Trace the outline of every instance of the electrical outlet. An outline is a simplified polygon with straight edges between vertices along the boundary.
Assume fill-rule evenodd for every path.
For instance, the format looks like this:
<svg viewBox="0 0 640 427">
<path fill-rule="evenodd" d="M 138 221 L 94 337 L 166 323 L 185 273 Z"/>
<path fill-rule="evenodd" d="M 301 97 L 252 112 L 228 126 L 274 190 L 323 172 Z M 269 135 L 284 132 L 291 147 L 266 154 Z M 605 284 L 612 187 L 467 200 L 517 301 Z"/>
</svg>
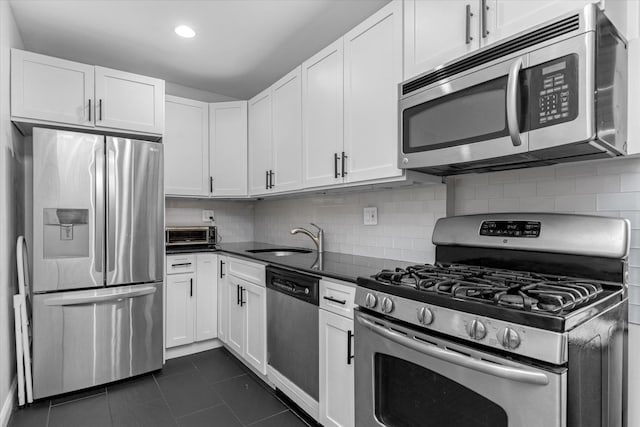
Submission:
<svg viewBox="0 0 640 427">
<path fill-rule="evenodd" d="M 202 221 L 208 223 L 214 222 L 214 211 L 212 210 L 203 210 L 202 213 Z"/>
<path fill-rule="evenodd" d="M 365 207 L 364 210 L 363 214 L 364 218 L 364 225 L 377 225 L 378 223 L 378 218 L 377 207 Z"/>
</svg>

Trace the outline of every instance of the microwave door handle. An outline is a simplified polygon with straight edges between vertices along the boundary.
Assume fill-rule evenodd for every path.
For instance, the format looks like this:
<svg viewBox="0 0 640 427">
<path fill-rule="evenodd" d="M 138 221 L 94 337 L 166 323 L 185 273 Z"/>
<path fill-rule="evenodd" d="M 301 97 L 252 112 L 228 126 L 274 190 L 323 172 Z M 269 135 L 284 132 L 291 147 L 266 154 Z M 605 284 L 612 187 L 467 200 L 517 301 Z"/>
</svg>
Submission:
<svg viewBox="0 0 640 427">
<path fill-rule="evenodd" d="M 549 382 L 548 376 L 543 373 L 530 371 L 522 369 L 500 365 L 480 360 L 458 353 L 443 349 L 434 345 L 421 342 L 396 333 L 384 327 L 379 326 L 370 321 L 357 315 L 358 322 L 375 333 L 387 339 L 403 346 L 443 361 L 490 375 L 518 382 L 536 385 L 547 385 Z"/>
<path fill-rule="evenodd" d="M 522 58 L 518 58 L 511 66 L 508 77 L 507 85 L 506 104 L 506 109 L 507 123 L 509 132 L 513 146 L 520 146 L 522 143 L 520 135 L 520 129 L 518 119 L 518 86 L 519 74 L 523 66 L 523 62 Z"/>
</svg>

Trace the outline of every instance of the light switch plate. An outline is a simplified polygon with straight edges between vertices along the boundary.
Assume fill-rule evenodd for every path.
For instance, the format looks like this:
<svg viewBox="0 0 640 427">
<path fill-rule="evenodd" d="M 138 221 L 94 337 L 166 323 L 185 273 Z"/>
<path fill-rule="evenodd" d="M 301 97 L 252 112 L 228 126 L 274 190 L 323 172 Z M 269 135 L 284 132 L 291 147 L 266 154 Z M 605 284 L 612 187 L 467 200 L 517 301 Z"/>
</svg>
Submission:
<svg viewBox="0 0 640 427">
<path fill-rule="evenodd" d="M 378 223 L 378 218 L 377 207 L 367 207 L 365 208 L 364 209 L 364 225 L 377 225 Z"/>
<path fill-rule="evenodd" d="M 202 221 L 208 223 L 213 222 L 214 220 L 214 210 L 203 210 L 202 213 Z"/>
</svg>

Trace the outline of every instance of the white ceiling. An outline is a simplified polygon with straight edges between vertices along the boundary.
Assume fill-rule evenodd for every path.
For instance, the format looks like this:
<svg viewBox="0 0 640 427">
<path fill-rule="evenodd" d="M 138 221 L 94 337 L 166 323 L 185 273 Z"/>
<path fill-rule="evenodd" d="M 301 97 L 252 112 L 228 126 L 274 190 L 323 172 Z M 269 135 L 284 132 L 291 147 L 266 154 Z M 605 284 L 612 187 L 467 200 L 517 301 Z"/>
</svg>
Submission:
<svg viewBox="0 0 640 427">
<path fill-rule="evenodd" d="M 175 83 L 240 99 L 249 99 L 384 5 L 390 0 L 160 0 L 10 0 L 11 5 L 27 50 L 76 61 L 158 77 Z M 184 39 L 175 35 L 173 28 L 181 23 L 191 26 L 198 35 L 192 39 Z"/>
</svg>

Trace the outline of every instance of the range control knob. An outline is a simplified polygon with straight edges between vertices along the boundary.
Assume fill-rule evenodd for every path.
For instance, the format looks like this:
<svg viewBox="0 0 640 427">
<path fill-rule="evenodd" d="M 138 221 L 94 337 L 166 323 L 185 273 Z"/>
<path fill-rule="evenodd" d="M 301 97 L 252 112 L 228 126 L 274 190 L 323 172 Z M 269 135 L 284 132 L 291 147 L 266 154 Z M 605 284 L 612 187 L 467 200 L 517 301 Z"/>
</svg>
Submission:
<svg viewBox="0 0 640 427">
<path fill-rule="evenodd" d="M 475 319 L 469 324 L 468 333 L 470 337 L 476 340 L 481 340 L 485 337 L 487 332 L 484 324 L 479 320 Z"/>
<path fill-rule="evenodd" d="M 519 335 L 514 329 L 507 327 L 502 331 L 498 333 L 498 338 L 502 345 L 507 349 L 513 350 L 520 346 L 521 340 Z"/>
<path fill-rule="evenodd" d="M 374 294 L 368 293 L 365 298 L 365 306 L 368 308 L 372 309 L 376 307 L 377 303 L 377 298 Z"/>
<path fill-rule="evenodd" d="M 383 313 L 390 313 L 393 311 L 394 307 L 393 301 L 389 298 L 385 297 L 382 302 L 381 307 Z"/>
<path fill-rule="evenodd" d="M 421 324 L 425 325 L 429 325 L 433 322 L 434 318 L 432 311 L 428 308 L 427 307 L 423 307 L 419 309 L 418 314 L 418 320 Z"/>
</svg>

